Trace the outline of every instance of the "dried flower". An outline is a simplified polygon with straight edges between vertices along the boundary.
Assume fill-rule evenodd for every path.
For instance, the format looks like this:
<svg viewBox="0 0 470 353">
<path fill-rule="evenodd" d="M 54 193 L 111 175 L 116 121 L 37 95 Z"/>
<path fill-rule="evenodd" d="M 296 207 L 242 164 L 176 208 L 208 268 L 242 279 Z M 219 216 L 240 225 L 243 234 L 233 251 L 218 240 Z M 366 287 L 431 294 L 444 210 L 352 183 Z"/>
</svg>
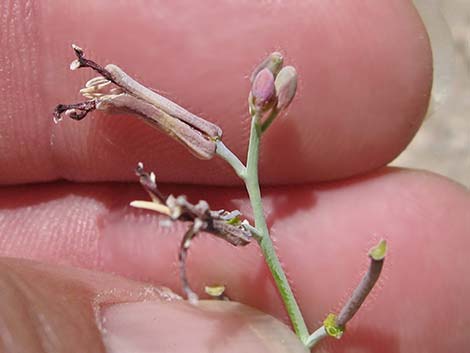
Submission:
<svg viewBox="0 0 470 353">
<path fill-rule="evenodd" d="M 186 260 L 188 251 L 192 240 L 201 231 L 207 232 L 225 240 L 235 246 L 245 246 L 251 242 L 251 231 L 247 227 L 245 222 L 241 222 L 240 217 L 240 212 L 236 210 L 231 212 L 221 210 L 215 211 L 211 210 L 207 202 L 201 199 L 197 204 L 190 203 L 183 194 L 177 197 L 170 195 L 165 198 L 157 187 L 155 174 L 145 172 L 142 163 L 139 163 L 136 169 L 141 184 L 151 197 L 152 201 L 135 201 L 131 202 L 131 206 L 138 208 L 155 211 L 164 215 L 169 216 L 171 220 L 187 221 L 191 223 L 180 244 L 179 258 L 180 276 L 183 285 L 183 289 L 187 296 L 189 301 L 193 303 L 197 302 L 197 296 L 191 288 L 188 281 L 186 271 Z"/>
<path fill-rule="evenodd" d="M 203 159 L 211 159 L 215 154 L 216 146 L 215 142 L 222 137 L 222 130 L 218 126 L 203 119 L 193 114 L 171 101 L 140 84 L 115 65 L 110 64 L 104 68 L 92 61 L 84 57 L 83 51 L 80 47 L 72 45 L 77 58 L 69 66 L 73 70 L 84 67 L 90 67 L 101 75 L 88 81 L 85 86 L 80 92 L 89 100 L 81 103 L 65 105 L 61 104 L 57 106 L 54 112 L 54 122 L 60 121 L 63 114 L 75 120 L 81 120 L 91 111 L 96 109 L 110 112 L 127 113 L 133 113 L 154 127 L 158 128 L 187 147 L 197 157 Z"/>
</svg>

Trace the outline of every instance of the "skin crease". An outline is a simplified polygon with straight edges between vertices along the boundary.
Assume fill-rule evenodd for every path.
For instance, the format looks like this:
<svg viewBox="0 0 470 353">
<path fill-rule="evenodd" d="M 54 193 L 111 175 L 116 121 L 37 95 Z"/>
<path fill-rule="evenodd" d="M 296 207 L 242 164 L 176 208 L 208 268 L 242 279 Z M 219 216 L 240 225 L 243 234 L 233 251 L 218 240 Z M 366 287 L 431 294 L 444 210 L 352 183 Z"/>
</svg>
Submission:
<svg viewBox="0 0 470 353">
<path fill-rule="evenodd" d="M 430 50 L 422 24 L 408 1 L 389 1 L 386 6 L 375 1 L 322 3 L 286 1 L 269 6 L 251 2 L 225 2 L 189 7 L 182 0 L 132 8 L 136 16 L 127 16 L 125 6 L 104 2 L 83 4 L 37 3 L 3 3 L 1 23 L 3 51 L 12 55 L 0 57 L 1 70 L 0 91 L 5 94 L 0 109 L 0 182 L 7 185 L 66 179 L 82 181 L 108 181 L 135 180 L 131 172 L 138 160 L 157 172 L 158 180 L 204 184 L 232 184 L 234 180 L 221 161 L 199 162 L 168 138 L 129 117 L 111 118 L 96 114 L 80 123 L 65 121 L 55 127 L 49 117 L 53 105 L 78 99 L 76 92 L 92 74 L 82 71 L 70 73 L 66 69 L 73 56 L 68 48 L 72 39 L 98 62 L 113 62 L 191 110 L 218 123 L 225 131 L 224 142 L 242 157 L 248 135 L 246 100 L 249 85 L 246 77 L 265 54 L 278 49 L 285 51 L 287 63 L 297 67 L 301 76 L 299 92 L 286 117 L 275 122 L 263 141 L 261 175 L 266 184 L 305 183 L 300 185 L 264 189 L 268 221 L 278 251 L 311 330 L 315 329 L 329 312 L 338 310 L 367 267 L 366 251 L 381 237 L 388 239 L 391 249 L 379 284 L 340 342 L 329 340 L 318 351 L 339 352 L 361 351 L 368 352 L 465 351 L 470 345 L 467 331 L 469 311 L 465 298 L 470 289 L 465 250 L 469 247 L 470 199 L 467 190 L 444 179 L 420 172 L 383 170 L 352 179 L 315 185 L 311 182 L 361 174 L 384 165 L 405 147 L 419 126 L 427 106 L 432 70 Z M 148 197 L 135 184 L 78 184 L 59 182 L 48 184 L 5 186 L 0 190 L 0 254 L 106 271 L 178 289 L 176 250 L 185 225 L 169 229 L 159 226 L 158 219 L 125 206 L 131 199 Z M 238 250 L 218 240 L 203 235 L 195 241 L 189 255 L 189 277 L 194 288 L 224 281 L 232 298 L 261 309 L 287 322 L 282 306 L 255 244 Z M 250 215 L 244 191 L 239 188 L 219 189 L 208 187 L 164 185 L 165 193 L 186 194 L 194 201 L 203 197 L 215 208 L 237 208 Z M 305 40 L 315 43 L 310 51 Z"/>
<path fill-rule="evenodd" d="M 336 352 L 348 352 L 351 348 L 368 352 L 414 352 L 421 347 L 427 347 L 427 352 L 460 351 L 470 343 L 465 331 L 468 309 L 464 305 L 470 282 L 464 274 L 468 266 L 466 251 L 469 245 L 470 217 L 470 198 L 465 188 L 434 175 L 408 171 L 386 170 L 366 177 L 316 186 L 266 188 L 264 194 L 267 217 L 277 249 L 310 328 L 314 330 L 329 311 L 338 311 L 367 267 L 367 250 L 383 237 L 389 241 L 390 250 L 378 287 L 348 327 L 348 332 L 340 342 L 331 340 L 324 348 Z M 1 241 L 4 254 L 38 259 L 51 263 L 58 263 L 114 272 L 132 278 L 155 283 L 179 290 L 177 248 L 186 225 L 178 223 L 172 228 L 161 226 L 157 217 L 151 217 L 145 212 L 131 210 L 127 205 L 129 200 L 148 197 L 136 185 L 89 185 L 61 184 L 59 185 L 11 187 L 3 189 L 0 199 L 2 203 Z M 201 236 L 193 242 L 189 257 L 188 270 L 191 285 L 200 292 L 204 285 L 225 283 L 232 298 L 260 309 L 288 322 L 279 298 L 257 247 L 253 244 L 239 250 L 213 237 Z M 249 214 L 248 202 L 242 190 L 205 188 L 205 197 L 214 205 L 227 205 Z M 201 191 L 186 187 L 178 190 L 195 201 Z M 165 185 L 163 192 L 175 190 L 175 186 Z"/>
</svg>

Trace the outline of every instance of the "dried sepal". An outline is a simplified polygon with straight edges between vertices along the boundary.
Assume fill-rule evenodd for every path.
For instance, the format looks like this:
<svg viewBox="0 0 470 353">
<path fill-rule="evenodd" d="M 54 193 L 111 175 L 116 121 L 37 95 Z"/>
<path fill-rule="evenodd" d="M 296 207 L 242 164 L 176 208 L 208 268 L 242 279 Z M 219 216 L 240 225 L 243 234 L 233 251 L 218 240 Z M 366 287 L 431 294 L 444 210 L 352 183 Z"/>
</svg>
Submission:
<svg viewBox="0 0 470 353">
<path fill-rule="evenodd" d="M 135 173 L 139 177 L 139 181 L 142 186 L 147 192 L 150 196 L 153 201 L 160 204 L 163 204 L 165 198 L 158 188 L 156 181 L 156 175 L 152 172 L 149 173 L 144 170 L 143 162 L 139 162 L 136 168 Z"/>
<path fill-rule="evenodd" d="M 109 112 L 116 112 L 120 113 L 125 112 L 134 114 L 148 124 L 159 129 L 188 148 L 190 152 L 200 159 L 210 159 L 215 155 L 216 147 L 215 140 L 202 133 L 197 129 L 157 108 L 153 105 L 134 96 L 126 93 L 107 98 L 102 98 L 97 105 L 97 109 Z"/>
<path fill-rule="evenodd" d="M 114 83 L 114 81 L 109 72 L 104 68 L 100 65 L 93 61 L 85 58 L 83 49 L 75 44 L 72 44 L 72 48 L 77 58 L 73 61 L 70 65 L 71 70 L 75 70 L 79 68 L 85 68 L 87 67 L 92 69 L 97 72 L 106 79 Z"/>
<path fill-rule="evenodd" d="M 53 119 L 55 123 L 59 123 L 62 118 L 62 114 L 74 120 L 82 120 L 90 112 L 96 109 L 96 102 L 93 100 L 88 101 L 72 104 L 61 104 L 57 105 L 54 111 L 53 115 Z"/>
<path fill-rule="evenodd" d="M 222 134 L 221 128 L 216 125 L 197 116 L 168 99 L 158 94 L 154 91 L 141 84 L 125 73 L 122 69 L 117 66 L 109 63 L 105 68 L 111 76 L 114 82 L 125 91 L 133 95 L 137 98 L 146 102 L 152 105 L 163 112 L 186 124 L 196 130 L 211 140 L 215 140 L 221 138 Z"/>
</svg>

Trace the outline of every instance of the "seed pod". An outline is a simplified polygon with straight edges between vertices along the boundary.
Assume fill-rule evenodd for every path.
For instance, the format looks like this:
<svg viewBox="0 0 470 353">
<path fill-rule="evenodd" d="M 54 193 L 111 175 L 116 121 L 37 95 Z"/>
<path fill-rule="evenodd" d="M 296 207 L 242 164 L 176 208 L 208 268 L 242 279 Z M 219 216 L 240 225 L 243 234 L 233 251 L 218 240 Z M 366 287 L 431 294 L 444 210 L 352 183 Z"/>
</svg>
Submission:
<svg viewBox="0 0 470 353">
<path fill-rule="evenodd" d="M 293 99 L 296 93 L 297 85 L 297 72 L 293 66 L 285 66 L 279 73 L 276 78 L 274 83 L 276 92 L 277 100 L 277 109 L 279 110 L 286 109 Z"/>
</svg>

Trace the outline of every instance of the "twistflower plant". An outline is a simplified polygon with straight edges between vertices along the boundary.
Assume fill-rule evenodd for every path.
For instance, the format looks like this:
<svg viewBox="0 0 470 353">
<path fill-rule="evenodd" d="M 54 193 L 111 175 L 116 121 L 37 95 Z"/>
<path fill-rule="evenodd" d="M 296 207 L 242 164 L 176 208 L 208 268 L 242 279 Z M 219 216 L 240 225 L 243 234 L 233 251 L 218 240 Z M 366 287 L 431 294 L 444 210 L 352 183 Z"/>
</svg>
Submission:
<svg viewBox="0 0 470 353">
<path fill-rule="evenodd" d="M 65 116 L 75 120 L 81 120 L 94 110 L 109 112 L 124 112 L 134 114 L 152 126 L 156 127 L 187 147 L 192 154 L 201 159 L 210 159 L 217 155 L 228 163 L 245 184 L 254 214 L 254 226 L 244 219 L 239 211 L 212 210 L 206 201 L 202 200 L 195 204 L 188 201 L 185 196 L 164 196 L 157 187 L 155 173 L 145 172 L 141 163 L 135 168 L 141 184 L 150 196 L 151 201 L 132 201 L 131 206 L 157 212 L 167 216 L 173 221 L 189 222 L 189 226 L 181 242 L 179 253 L 180 275 L 184 292 L 191 303 L 197 305 L 198 296 L 191 288 L 186 274 L 185 265 L 188 252 L 192 239 L 201 231 L 212 234 L 236 246 L 244 246 L 250 244 L 253 238 L 258 243 L 281 296 L 295 332 L 305 346 L 311 348 L 322 339 L 329 336 L 340 338 L 344 333 L 346 326 L 362 304 L 378 279 L 382 269 L 386 252 L 386 244 L 384 240 L 369 251 L 370 263 L 369 269 L 338 315 L 329 314 L 321 327 L 310 334 L 285 274 L 274 249 L 264 215 L 258 177 L 258 165 L 260 142 L 263 135 L 279 114 L 286 109 L 295 97 L 297 86 L 297 72 L 293 66 L 284 66 L 282 55 L 275 51 L 257 66 L 250 78 L 252 86 L 248 96 L 249 110 L 251 117 L 251 130 L 246 165 L 222 143 L 222 128 L 197 116 L 134 80 L 116 65 L 110 64 L 103 67 L 85 57 L 82 49 L 73 44 L 73 49 L 77 58 L 69 65 L 72 70 L 85 67 L 93 69 L 100 75 L 88 81 L 80 91 L 87 100 L 73 104 L 58 104 L 53 113 L 54 121 L 58 122 Z M 216 299 L 226 299 L 223 286 L 205 287 L 205 292 Z"/>
</svg>

